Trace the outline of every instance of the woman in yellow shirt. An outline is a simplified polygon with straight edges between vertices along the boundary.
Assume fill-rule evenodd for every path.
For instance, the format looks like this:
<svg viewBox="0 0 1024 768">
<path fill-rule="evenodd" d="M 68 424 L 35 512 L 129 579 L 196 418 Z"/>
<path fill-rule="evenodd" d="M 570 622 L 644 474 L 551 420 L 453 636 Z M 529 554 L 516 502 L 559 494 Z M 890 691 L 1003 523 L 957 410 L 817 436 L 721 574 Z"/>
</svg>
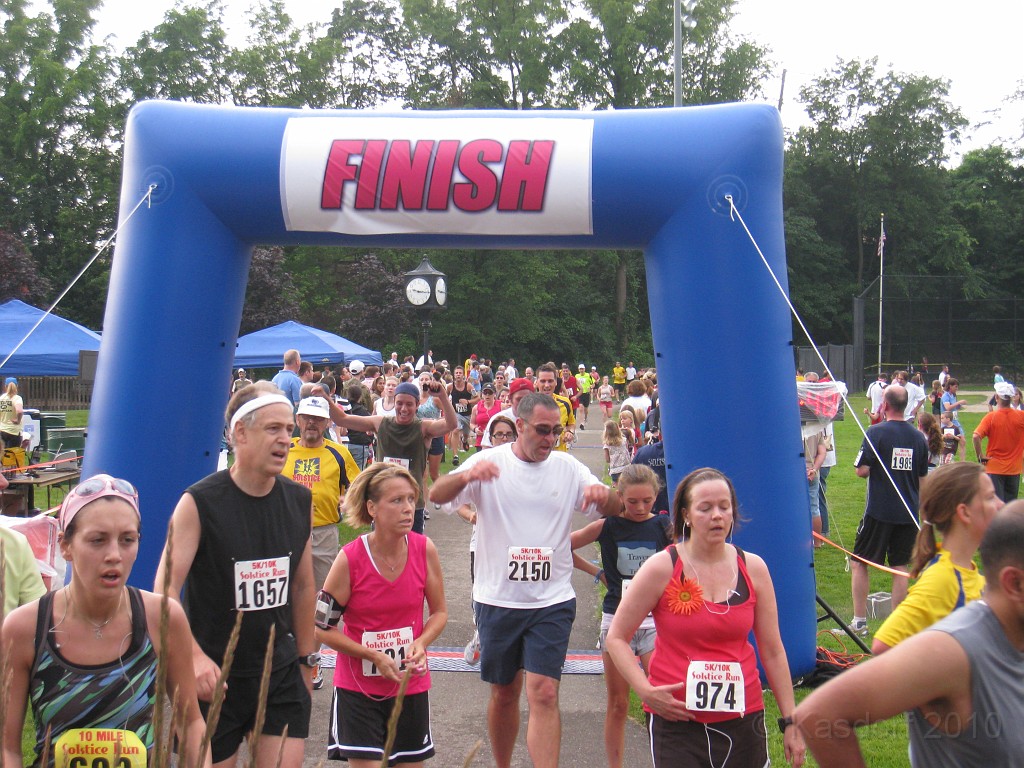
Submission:
<svg viewBox="0 0 1024 768">
<path fill-rule="evenodd" d="M 962 462 L 939 466 L 922 481 L 919 508 L 922 525 L 915 544 L 910 576 L 919 579 L 910 589 L 907 597 L 885 621 L 874 637 L 872 652 L 877 655 L 930 626 L 959 607 L 980 597 L 986 583 L 973 561 L 973 557 L 990 522 L 1003 503 L 996 494 L 990 479 L 978 463 Z M 936 530 L 942 536 L 941 545 L 936 540 Z"/>
</svg>

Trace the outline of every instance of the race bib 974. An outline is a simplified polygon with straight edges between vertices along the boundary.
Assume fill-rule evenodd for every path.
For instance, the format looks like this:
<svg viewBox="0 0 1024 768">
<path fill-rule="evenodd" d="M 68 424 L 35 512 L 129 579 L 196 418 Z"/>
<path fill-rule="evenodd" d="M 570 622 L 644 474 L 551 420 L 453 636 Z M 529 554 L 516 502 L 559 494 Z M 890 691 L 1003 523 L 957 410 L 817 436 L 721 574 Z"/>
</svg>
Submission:
<svg viewBox="0 0 1024 768">
<path fill-rule="evenodd" d="M 286 556 L 264 560 L 236 561 L 234 565 L 236 609 L 240 611 L 254 611 L 271 609 L 287 604 L 290 572 L 290 557 Z"/>
<path fill-rule="evenodd" d="M 739 662 L 722 662 L 690 661 L 687 674 L 686 687 L 686 708 L 691 711 L 710 712 L 724 712 L 741 714 L 745 712 L 745 690 L 743 673 Z"/>
</svg>

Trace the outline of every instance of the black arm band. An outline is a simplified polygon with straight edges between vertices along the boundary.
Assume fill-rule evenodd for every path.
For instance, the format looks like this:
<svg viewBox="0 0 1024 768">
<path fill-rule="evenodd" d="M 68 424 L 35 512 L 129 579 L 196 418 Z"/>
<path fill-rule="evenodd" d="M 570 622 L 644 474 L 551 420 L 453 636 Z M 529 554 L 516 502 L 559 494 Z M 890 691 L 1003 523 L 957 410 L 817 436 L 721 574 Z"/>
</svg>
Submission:
<svg viewBox="0 0 1024 768">
<path fill-rule="evenodd" d="M 347 606 L 342 605 L 329 593 L 321 589 L 316 596 L 316 601 L 314 618 L 314 622 L 317 628 L 327 631 L 337 627 Z"/>
</svg>

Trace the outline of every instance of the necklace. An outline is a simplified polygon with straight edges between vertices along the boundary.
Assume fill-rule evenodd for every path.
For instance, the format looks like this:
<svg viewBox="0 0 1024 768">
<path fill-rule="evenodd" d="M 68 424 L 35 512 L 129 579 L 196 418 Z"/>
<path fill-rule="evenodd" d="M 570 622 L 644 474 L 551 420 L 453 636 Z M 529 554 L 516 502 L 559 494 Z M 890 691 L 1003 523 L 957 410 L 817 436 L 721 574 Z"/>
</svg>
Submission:
<svg viewBox="0 0 1024 768">
<path fill-rule="evenodd" d="M 725 605 L 725 611 L 714 610 L 711 606 L 713 603 L 710 592 L 704 602 L 704 606 L 710 613 L 718 615 L 725 615 L 730 611 L 731 607 L 730 600 L 739 593 L 731 586 L 726 590 Z M 686 562 L 690 569 L 693 573 L 697 583 L 703 587 L 702 581 L 696 568 L 692 557 L 688 557 Z M 730 585 L 736 585 L 739 575 L 737 566 L 735 570 L 731 570 L 731 574 Z"/>
<path fill-rule="evenodd" d="M 379 548 L 377 546 L 377 558 L 388 568 L 391 573 L 395 572 L 397 568 L 401 563 L 402 556 L 405 552 L 400 553 L 398 558 L 399 562 L 393 565 L 385 558 Z"/>
<path fill-rule="evenodd" d="M 88 623 L 93 627 L 94 636 L 97 640 L 103 638 L 102 630 L 118 615 L 124 596 L 124 589 L 121 590 L 118 602 L 113 613 L 104 621 L 98 623 L 94 621 L 83 612 L 77 605 L 74 598 L 70 583 L 66 588 L 69 602 L 74 606 L 77 613 Z"/>
</svg>

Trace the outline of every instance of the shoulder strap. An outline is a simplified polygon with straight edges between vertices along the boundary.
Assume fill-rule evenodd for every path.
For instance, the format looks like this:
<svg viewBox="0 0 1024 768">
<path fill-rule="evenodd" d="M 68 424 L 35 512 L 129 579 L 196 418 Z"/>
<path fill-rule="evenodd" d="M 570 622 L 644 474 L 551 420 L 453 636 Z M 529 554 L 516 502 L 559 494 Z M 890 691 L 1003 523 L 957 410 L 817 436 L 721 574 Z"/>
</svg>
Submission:
<svg viewBox="0 0 1024 768">
<path fill-rule="evenodd" d="M 36 654 L 42 646 L 47 632 L 50 629 L 52 605 L 56 592 L 48 592 L 38 600 L 35 639 Z"/>
<path fill-rule="evenodd" d="M 674 569 L 677 562 L 679 558 L 678 552 L 675 543 L 671 543 L 667 548 L 669 552 L 672 565 Z"/>
<path fill-rule="evenodd" d="M 738 556 L 743 563 L 746 564 L 746 555 L 743 549 L 738 546 L 739 545 L 733 545 L 736 550 Z"/>
<path fill-rule="evenodd" d="M 348 488 L 350 484 L 350 481 L 347 475 L 345 462 L 340 452 L 328 444 L 325 443 L 325 448 L 333 455 L 339 466 L 340 473 L 339 484 L 342 489 Z"/>
</svg>

